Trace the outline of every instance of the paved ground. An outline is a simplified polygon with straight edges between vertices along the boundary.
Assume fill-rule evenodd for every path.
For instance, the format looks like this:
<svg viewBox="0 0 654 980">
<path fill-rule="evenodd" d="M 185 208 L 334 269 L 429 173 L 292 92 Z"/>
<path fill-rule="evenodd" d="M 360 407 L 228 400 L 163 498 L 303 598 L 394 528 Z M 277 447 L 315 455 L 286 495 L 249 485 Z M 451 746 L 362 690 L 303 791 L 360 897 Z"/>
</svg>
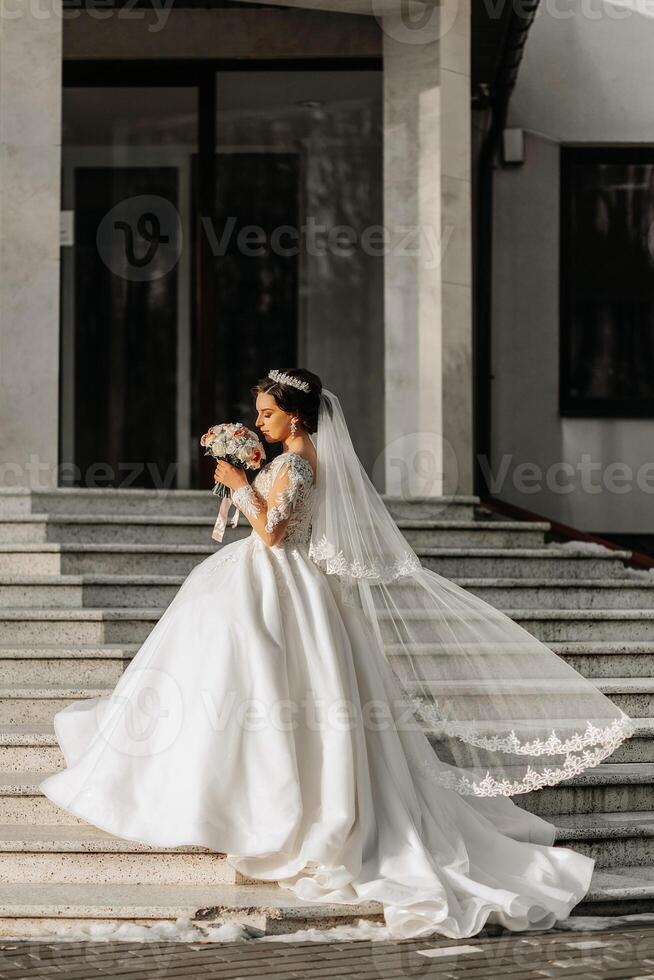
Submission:
<svg viewBox="0 0 654 980">
<path fill-rule="evenodd" d="M 581 933 L 553 932 L 523 935 L 495 930 L 495 935 L 484 932 L 469 940 L 457 942 L 443 938 L 392 943 L 363 941 L 319 943 L 258 942 L 213 944 L 102 942 L 37 943 L 28 941 L 0 941 L 0 979 L 5 980 L 60 977 L 64 980 L 111 977 L 120 980 L 153 980 L 157 978 L 195 978 L 202 980 L 234 980 L 256 978 L 267 980 L 341 980 L 420 980 L 427 977 L 442 980 L 489 980 L 496 977 L 524 980 L 565 977 L 569 980 L 603 980 L 626 978 L 630 980 L 654 980 L 654 927 Z"/>
</svg>

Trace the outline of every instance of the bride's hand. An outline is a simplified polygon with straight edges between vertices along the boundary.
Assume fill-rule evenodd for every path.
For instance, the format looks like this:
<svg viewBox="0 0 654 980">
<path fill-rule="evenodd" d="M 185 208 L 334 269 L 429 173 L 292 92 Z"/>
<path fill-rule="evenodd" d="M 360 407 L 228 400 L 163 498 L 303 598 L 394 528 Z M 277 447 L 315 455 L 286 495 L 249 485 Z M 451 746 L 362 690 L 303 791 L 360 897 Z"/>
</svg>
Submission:
<svg viewBox="0 0 654 980">
<path fill-rule="evenodd" d="M 232 490 L 235 490 L 242 486 L 247 485 L 248 481 L 246 476 L 244 470 L 234 466 L 223 460 L 218 460 L 214 472 L 214 482 L 224 484 Z"/>
</svg>

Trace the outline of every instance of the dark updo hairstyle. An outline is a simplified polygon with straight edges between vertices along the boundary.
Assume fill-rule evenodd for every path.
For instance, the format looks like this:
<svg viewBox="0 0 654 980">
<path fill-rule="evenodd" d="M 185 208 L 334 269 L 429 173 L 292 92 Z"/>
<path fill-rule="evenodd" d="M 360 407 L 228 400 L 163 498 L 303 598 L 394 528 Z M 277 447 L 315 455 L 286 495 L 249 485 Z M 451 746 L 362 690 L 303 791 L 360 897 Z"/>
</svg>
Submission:
<svg viewBox="0 0 654 980">
<path fill-rule="evenodd" d="M 296 415 L 304 428 L 310 433 L 317 431 L 320 396 L 322 389 L 322 383 L 317 374 L 301 368 L 281 368 L 279 372 L 287 374 L 298 380 L 308 382 L 310 390 L 307 392 L 290 385 L 279 383 L 268 377 L 262 378 L 250 390 L 255 399 L 259 393 L 268 393 L 272 395 L 279 406 L 286 412 Z"/>
</svg>

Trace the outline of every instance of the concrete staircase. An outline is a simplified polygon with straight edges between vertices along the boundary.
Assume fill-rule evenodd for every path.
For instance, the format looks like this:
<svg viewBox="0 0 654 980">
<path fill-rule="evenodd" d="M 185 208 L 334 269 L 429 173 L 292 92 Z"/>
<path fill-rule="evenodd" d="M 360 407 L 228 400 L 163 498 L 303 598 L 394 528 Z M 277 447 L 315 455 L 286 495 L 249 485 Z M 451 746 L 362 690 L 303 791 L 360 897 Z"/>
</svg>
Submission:
<svg viewBox="0 0 654 980">
<path fill-rule="evenodd" d="M 290 931 L 309 923 L 323 926 L 367 916 L 380 918 L 380 907 L 372 903 L 366 908 L 305 904 L 277 889 L 239 879 L 221 855 L 199 847 L 155 848 L 115 838 L 66 814 L 39 793 L 37 785 L 45 774 L 64 766 L 51 723 L 54 713 L 71 700 L 109 693 L 194 564 L 216 549 L 210 535 L 216 511 L 215 499 L 201 491 L 82 490 L 64 489 L 44 493 L 0 492 L 0 935 L 21 935 L 111 919 L 145 922 L 186 916 L 219 923 L 233 918 L 272 933 Z M 505 611 L 544 641 L 640 722 L 637 734 L 594 770 L 515 801 L 555 822 L 559 841 L 597 858 L 592 890 L 576 912 L 605 914 L 654 909 L 654 576 L 626 568 L 629 552 L 547 543 L 548 523 L 501 520 L 482 511 L 475 497 L 446 500 L 386 501 L 389 509 L 425 565 L 454 580 Z M 227 537 L 251 533 L 244 522 Z"/>
</svg>

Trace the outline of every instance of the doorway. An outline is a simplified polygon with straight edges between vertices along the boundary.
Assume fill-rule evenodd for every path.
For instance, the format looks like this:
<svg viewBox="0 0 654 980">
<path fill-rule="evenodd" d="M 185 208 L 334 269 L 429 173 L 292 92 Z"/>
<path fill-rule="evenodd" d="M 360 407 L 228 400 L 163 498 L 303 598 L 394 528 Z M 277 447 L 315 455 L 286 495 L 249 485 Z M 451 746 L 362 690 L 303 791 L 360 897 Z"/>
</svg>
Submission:
<svg viewBox="0 0 654 980">
<path fill-rule="evenodd" d="M 346 222 L 357 233 L 382 221 L 382 121 L 381 66 L 376 59 L 308 62 L 68 62 L 64 69 L 62 173 L 61 408 L 60 455 L 64 485 L 93 487 L 207 488 L 214 467 L 199 445 L 200 434 L 217 421 L 255 421 L 249 386 L 272 367 L 306 366 L 340 373 L 347 359 L 366 405 L 370 404 L 360 373 L 383 375 L 383 259 L 360 248 L 353 254 L 307 247 L 306 226 L 319 220 L 327 229 Z"/>
</svg>

